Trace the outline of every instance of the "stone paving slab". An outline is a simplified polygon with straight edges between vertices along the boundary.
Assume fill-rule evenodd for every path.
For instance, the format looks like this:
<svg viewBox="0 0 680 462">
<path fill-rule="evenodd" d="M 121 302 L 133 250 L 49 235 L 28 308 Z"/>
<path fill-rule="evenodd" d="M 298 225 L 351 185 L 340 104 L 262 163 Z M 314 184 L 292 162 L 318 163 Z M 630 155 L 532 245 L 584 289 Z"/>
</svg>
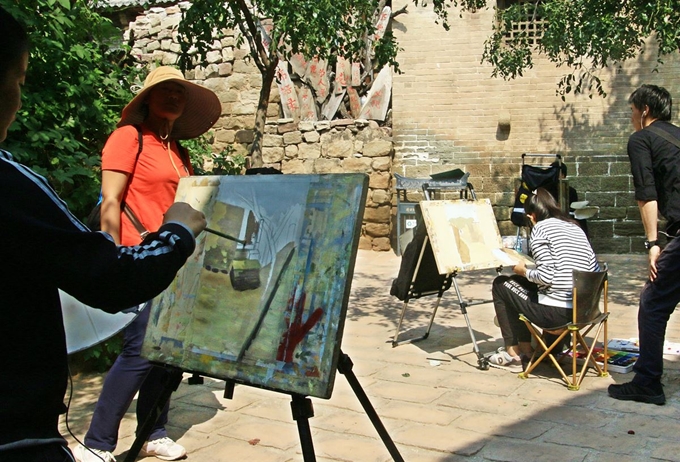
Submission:
<svg viewBox="0 0 680 462">
<path fill-rule="evenodd" d="M 399 268 L 400 258 L 390 253 L 359 252 L 341 349 L 352 359 L 356 376 L 404 460 L 416 462 L 547 461 L 572 461 L 587 462 L 680 461 L 680 357 L 666 357 L 664 383 L 668 402 L 665 407 L 613 400 L 606 395 L 607 385 L 629 381 L 633 374 L 587 375 L 580 391 L 568 391 L 553 368 L 542 364 L 528 380 L 500 369 L 479 370 L 466 324 L 452 289 L 445 293 L 428 339 L 392 348 L 391 344 L 403 303 L 389 295 L 389 287 Z M 224 382 L 206 377 L 204 385 L 187 385 L 188 374 L 173 396 L 168 433 L 188 449 L 188 460 L 204 462 L 240 461 L 285 462 L 303 461 L 297 426 L 292 418 L 288 395 L 241 385 L 235 387 L 233 400 L 224 398 Z M 316 416 L 309 419 L 317 462 L 386 462 L 392 459 L 343 374 L 337 374 L 332 397 L 328 400 L 312 399 Z M 638 298 L 645 276 L 645 255 L 600 255 L 610 265 L 610 310 L 609 337 L 629 338 L 637 336 L 636 322 Z M 81 374 L 75 377 L 69 416 L 69 427 L 79 439 L 85 435 L 105 374 Z M 469 320 L 481 351 L 490 352 L 502 345 L 499 329 L 493 324 L 493 308 L 490 303 L 468 307 Z M 489 300 L 493 271 L 460 274 L 457 280 L 465 300 Z M 425 298 L 411 302 L 399 339 L 424 334 L 433 302 Z M 135 420 L 134 403 L 121 424 L 118 447 L 114 454 L 122 462 L 134 440 Z M 680 342 L 680 324 L 676 313 L 670 319 L 667 339 Z M 67 431 L 62 418 L 61 430 L 73 448 L 77 444 Z"/>
</svg>

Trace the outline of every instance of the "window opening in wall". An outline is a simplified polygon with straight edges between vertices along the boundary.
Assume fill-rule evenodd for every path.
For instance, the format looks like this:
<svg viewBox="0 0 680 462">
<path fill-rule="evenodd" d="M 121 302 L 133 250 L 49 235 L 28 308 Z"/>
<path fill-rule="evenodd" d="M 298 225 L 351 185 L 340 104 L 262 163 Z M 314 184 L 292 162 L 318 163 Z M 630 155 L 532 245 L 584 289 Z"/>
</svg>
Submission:
<svg viewBox="0 0 680 462">
<path fill-rule="evenodd" d="M 512 41 L 522 35 L 525 35 L 528 45 L 537 45 L 543 34 L 543 31 L 548 22 L 538 15 L 537 0 L 497 0 L 497 7 L 499 11 L 506 10 L 512 6 L 518 5 L 519 14 L 513 19 L 511 28 L 506 31 L 505 38 L 506 43 Z"/>
</svg>

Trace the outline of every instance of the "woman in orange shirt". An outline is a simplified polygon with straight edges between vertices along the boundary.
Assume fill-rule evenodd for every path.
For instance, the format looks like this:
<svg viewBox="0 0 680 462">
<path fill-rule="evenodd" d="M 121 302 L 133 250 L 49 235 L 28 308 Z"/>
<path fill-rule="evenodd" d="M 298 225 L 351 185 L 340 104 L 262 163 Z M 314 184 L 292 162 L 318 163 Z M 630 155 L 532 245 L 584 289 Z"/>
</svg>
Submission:
<svg viewBox="0 0 680 462">
<path fill-rule="evenodd" d="M 154 231 L 161 225 L 165 211 L 174 201 L 179 179 L 193 173 L 187 154 L 176 141 L 200 136 L 212 127 L 221 114 L 221 105 L 215 93 L 208 89 L 186 81 L 179 70 L 165 66 L 156 69 L 147 76 L 143 88 L 124 109 L 117 129 L 110 136 L 103 150 L 102 163 L 102 185 L 101 230 L 110 234 L 118 245 L 135 245 L 140 243 L 145 230 Z M 126 329 L 123 350 L 108 373 L 87 434 L 84 441 L 85 446 L 77 446 L 75 453 L 80 462 L 112 462 L 121 420 L 138 391 L 137 415 L 138 431 L 151 411 L 155 400 L 162 390 L 164 374 L 139 356 L 150 312 L 149 301 L 141 312 Z M 167 405 L 142 450 L 143 454 L 156 456 L 165 460 L 175 460 L 185 456 L 186 450 L 167 436 L 166 429 L 168 407 Z M 123 203 L 140 223 L 135 224 L 122 208 Z"/>
</svg>

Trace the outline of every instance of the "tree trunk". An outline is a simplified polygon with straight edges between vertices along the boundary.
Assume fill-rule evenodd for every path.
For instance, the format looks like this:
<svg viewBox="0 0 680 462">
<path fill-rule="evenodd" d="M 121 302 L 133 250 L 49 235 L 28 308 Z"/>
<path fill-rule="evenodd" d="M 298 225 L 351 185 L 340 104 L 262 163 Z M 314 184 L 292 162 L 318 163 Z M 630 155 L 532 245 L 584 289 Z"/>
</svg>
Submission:
<svg viewBox="0 0 680 462">
<path fill-rule="evenodd" d="M 262 147 L 266 118 L 272 83 L 273 83 L 278 63 L 278 58 L 271 59 L 262 75 L 262 85 L 259 97 L 258 107 L 255 116 L 254 137 L 250 152 L 251 162 L 251 167 L 255 168 L 262 167 L 264 163 L 262 157 Z"/>
</svg>

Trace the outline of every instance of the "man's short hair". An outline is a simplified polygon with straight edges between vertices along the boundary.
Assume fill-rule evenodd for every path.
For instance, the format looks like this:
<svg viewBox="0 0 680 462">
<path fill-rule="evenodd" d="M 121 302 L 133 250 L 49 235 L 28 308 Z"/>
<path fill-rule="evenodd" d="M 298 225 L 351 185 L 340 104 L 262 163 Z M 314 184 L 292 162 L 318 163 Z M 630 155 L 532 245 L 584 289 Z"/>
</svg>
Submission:
<svg viewBox="0 0 680 462">
<path fill-rule="evenodd" d="M 645 84 L 634 91 L 629 98 L 628 102 L 633 105 L 639 110 L 643 110 L 646 105 L 649 109 L 649 115 L 654 118 L 664 121 L 670 121 L 672 110 L 672 98 L 670 94 L 665 88 L 654 85 Z"/>
</svg>

